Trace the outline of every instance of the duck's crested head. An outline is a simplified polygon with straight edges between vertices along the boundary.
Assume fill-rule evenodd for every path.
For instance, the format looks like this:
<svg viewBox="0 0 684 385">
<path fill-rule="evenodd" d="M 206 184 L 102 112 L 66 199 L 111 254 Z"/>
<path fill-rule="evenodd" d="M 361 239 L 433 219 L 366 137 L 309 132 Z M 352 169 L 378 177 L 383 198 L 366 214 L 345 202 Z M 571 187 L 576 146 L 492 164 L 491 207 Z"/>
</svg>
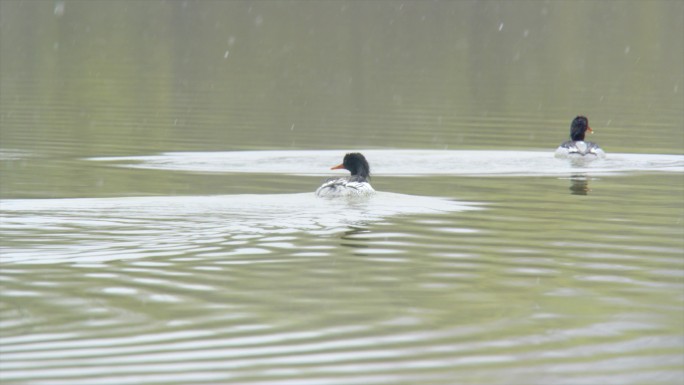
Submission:
<svg viewBox="0 0 684 385">
<path fill-rule="evenodd" d="M 585 137 L 586 132 L 592 133 L 593 132 L 589 125 L 588 118 L 580 115 L 574 118 L 571 124 L 570 131 L 570 136 L 571 140 L 576 141 L 583 141 Z"/>
<path fill-rule="evenodd" d="M 343 168 L 349 171 L 352 176 L 357 176 L 363 178 L 370 178 L 370 167 L 365 157 L 360 153 L 349 153 L 345 155 L 342 164 L 334 167 L 331 169 L 339 169 Z"/>
</svg>

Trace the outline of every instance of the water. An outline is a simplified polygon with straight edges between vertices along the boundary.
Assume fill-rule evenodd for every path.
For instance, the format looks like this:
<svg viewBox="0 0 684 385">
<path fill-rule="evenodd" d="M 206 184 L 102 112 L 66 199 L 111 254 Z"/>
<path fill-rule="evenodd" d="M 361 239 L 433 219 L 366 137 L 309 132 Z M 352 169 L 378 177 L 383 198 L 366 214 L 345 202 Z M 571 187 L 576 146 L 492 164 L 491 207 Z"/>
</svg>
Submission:
<svg viewBox="0 0 684 385">
<path fill-rule="evenodd" d="M 679 2 L 294 2 L 142 2 L 2 1 L 0 11 L 0 380 L 4 384 L 584 384 L 675 384 L 684 382 L 684 121 L 682 88 L 684 5 Z M 370 161 L 377 196 L 364 201 L 317 200 L 312 193 L 325 178 L 344 173 L 330 170 L 348 150 L 362 151 Z M 608 158 L 580 165 L 553 158 L 553 151 L 568 135 L 570 121 L 577 114 L 587 115 Z"/>
<path fill-rule="evenodd" d="M 640 154 L 613 154 L 606 160 L 596 160 L 591 157 L 573 160 L 555 159 L 554 153 L 546 151 L 474 151 L 432 150 L 385 150 L 368 149 L 360 151 L 373 163 L 373 175 L 409 177 L 439 175 L 474 176 L 498 175 L 505 176 L 539 176 L 573 174 L 591 171 L 592 175 L 627 173 L 637 171 L 655 171 L 684 172 L 684 157 L 676 155 Z M 339 162 L 340 154 L 344 154 L 344 150 L 300 150 L 296 151 L 260 151 L 208 152 L 196 153 L 192 152 L 170 153 L 148 156 L 89 158 L 96 161 L 107 162 L 120 167 L 198 172 L 291 174 L 296 175 L 329 175 L 329 165 Z M 341 171 L 343 175 L 349 172 Z"/>
</svg>

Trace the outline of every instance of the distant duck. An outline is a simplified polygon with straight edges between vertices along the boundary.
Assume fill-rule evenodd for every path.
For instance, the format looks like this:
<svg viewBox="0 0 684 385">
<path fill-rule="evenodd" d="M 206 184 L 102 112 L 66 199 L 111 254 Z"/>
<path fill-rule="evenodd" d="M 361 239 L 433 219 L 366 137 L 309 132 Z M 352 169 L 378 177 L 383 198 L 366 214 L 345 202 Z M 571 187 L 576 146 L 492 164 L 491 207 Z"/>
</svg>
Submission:
<svg viewBox="0 0 684 385">
<path fill-rule="evenodd" d="M 370 167 L 367 161 L 363 155 L 359 153 L 349 153 L 344 156 L 343 163 L 331 168 L 331 170 L 340 169 L 345 169 L 351 172 L 351 176 L 342 178 L 330 178 L 319 187 L 315 193 L 317 197 L 333 198 L 340 197 L 359 197 L 368 196 L 374 193 L 375 191 L 367 180 L 370 179 Z"/>
<path fill-rule="evenodd" d="M 595 143 L 584 140 L 586 132 L 593 133 L 593 130 L 589 127 L 588 119 L 584 116 L 578 116 L 571 122 L 570 133 L 571 140 L 562 143 L 557 149 L 554 157 L 561 158 L 579 159 L 577 158 L 590 159 L 605 158 L 605 152 Z"/>
</svg>

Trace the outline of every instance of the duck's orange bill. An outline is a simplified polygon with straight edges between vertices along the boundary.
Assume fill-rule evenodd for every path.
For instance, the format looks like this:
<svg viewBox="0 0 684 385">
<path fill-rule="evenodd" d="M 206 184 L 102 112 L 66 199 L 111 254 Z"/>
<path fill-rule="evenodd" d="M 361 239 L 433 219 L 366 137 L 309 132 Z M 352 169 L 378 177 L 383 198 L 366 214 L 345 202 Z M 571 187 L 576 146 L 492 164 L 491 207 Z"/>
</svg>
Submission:
<svg viewBox="0 0 684 385">
<path fill-rule="evenodd" d="M 335 166 L 331 168 L 331 170 L 340 169 L 344 169 L 344 164 L 340 164 L 340 165 Z"/>
<path fill-rule="evenodd" d="M 591 134 L 595 133 L 594 132 L 592 128 L 591 127 L 587 127 L 587 131 Z"/>
</svg>

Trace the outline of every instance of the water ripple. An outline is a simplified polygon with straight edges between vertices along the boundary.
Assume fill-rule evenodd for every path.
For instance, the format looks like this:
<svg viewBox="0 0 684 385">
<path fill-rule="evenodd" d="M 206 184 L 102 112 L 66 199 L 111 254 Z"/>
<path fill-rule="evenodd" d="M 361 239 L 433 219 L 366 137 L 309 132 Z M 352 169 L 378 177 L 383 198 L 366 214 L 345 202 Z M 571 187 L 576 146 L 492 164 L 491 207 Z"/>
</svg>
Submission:
<svg viewBox="0 0 684 385">
<path fill-rule="evenodd" d="M 126 259 L 179 256 L 192 252 L 206 258 L 220 258 L 249 257 L 251 262 L 256 262 L 255 256 L 271 254 L 276 250 L 292 248 L 293 244 L 269 241 L 275 239 L 292 239 L 288 234 L 306 232 L 319 235 L 332 234 L 399 215 L 433 213 L 442 213 L 477 209 L 475 204 L 438 198 L 414 196 L 381 192 L 367 200 L 356 202 L 336 201 L 317 199 L 311 194 L 251 195 L 184 197 L 143 197 L 139 198 L 3 200 L 0 204 L 0 229 L 12 242 L 2 245 L 3 263 L 15 262 L 32 263 L 85 262 L 101 262 L 114 259 Z M 325 253 L 319 249 L 305 249 L 301 252 Z M 257 246 L 252 245 L 256 239 L 260 240 Z M 369 253 L 382 253 L 378 249 Z"/>
</svg>

